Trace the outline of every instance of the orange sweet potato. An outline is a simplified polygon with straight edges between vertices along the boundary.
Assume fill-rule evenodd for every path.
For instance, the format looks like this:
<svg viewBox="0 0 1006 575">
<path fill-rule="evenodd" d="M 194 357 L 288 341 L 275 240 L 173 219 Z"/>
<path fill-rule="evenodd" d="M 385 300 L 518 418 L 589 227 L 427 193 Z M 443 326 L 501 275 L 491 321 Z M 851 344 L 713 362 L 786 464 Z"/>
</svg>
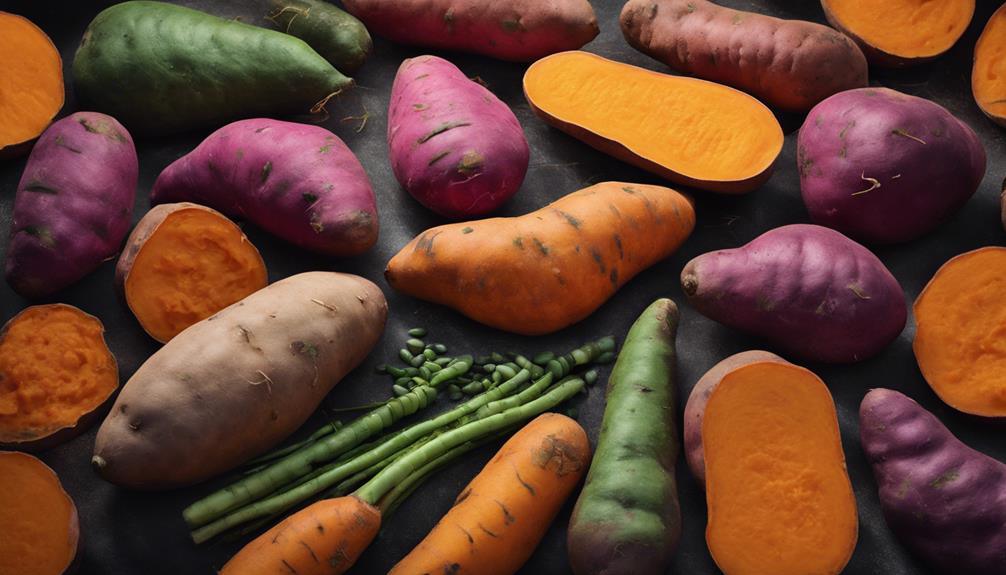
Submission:
<svg viewBox="0 0 1006 575">
<path fill-rule="evenodd" d="M 31 145 L 50 123 L 64 104 L 64 90 L 61 59 L 58 51 L 45 33 L 24 17 L 0 11 L 0 77 L 0 92 L 4 93 L 0 100 L 0 158 L 12 157 L 27 152 Z"/>
<path fill-rule="evenodd" d="M 540 209 L 520 217 L 487 219 L 439 226 L 423 232 L 391 259 L 384 274 L 392 287 L 414 297 L 453 307 L 472 319 L 503 330 L 526 335 L 546 334 L 566 327 L 587 317 L 636 274 L 671 254 L 690 235 L 696 220 L 691 200 L 672 189 L 651 185 L 605 182 L 572 193 Z"/>
<path fill-rule="evenodd" d="M 972 89 L 975 101 L 983 112 L 998 125 L 1006 127 L 1006 4 L 997 10 L 988 21 L 975 47 L 972 75 Z"/>
</svg>

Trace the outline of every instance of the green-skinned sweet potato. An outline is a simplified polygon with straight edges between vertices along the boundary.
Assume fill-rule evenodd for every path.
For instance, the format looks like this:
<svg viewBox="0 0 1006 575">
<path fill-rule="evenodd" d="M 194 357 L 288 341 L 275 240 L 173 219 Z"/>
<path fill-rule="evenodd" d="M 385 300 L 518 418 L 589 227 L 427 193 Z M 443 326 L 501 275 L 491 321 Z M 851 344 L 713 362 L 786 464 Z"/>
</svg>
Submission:
<svg viewBox="0 0 1006 575">
<path fill-rule="evenodd" d="M 362 66 L 372 49 L 372 40 L 365 26 L 353 16 L 324 0 L 269 0 L 274 10 L 266 17 L 284 32 L 302 39 L 317 52 L 340 71 L 345 74 L 353 74 Z"/>
<path fill-rule="evenodd" d="M 236 118 L 266 115 L 302 114 L 318 109 L 326 99 L 353 84 L 302 40 L 287 34 L 224 19 L 192 9 L 161 2 L 131 0 L 103 10 L 87 27 L 73 63 L 73 78 L 78 97 L 99 110 L 112 114 L 131 130 L 149 134 L 175 133 L 207 125 L 219 125 Z"/>
</svg>

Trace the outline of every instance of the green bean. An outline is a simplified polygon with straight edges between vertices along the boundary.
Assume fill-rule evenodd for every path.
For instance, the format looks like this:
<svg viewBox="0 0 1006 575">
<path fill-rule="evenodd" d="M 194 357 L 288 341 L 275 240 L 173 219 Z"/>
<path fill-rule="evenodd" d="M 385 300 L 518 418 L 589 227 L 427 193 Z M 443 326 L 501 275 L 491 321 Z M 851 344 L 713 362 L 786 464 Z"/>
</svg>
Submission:
<svg viewBox="0 0 1006 575">
<path fill-rule="evenodd" d="M 420 338 L 424 337 L 427 333 L 427 329 L 420 327 L 416 327 L 411 329 L 407 332 L 410 337 L 416 338 Z"/>
<path fill-rule="evenodd" d="M 405 343 L 410 352 L 415 355 L 421 353 L 425 347 L 425 343 L 421 340 L 413 338 L 412 339 L 408 339 Z"/>
</svg>

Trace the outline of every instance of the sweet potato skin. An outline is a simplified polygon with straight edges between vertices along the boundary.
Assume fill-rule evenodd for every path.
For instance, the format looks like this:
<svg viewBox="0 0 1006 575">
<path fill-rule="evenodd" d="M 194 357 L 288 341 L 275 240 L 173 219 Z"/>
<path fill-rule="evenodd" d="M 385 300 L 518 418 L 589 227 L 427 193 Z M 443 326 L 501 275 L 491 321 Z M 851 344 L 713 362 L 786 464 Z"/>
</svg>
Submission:
<svg viewBox="0 0 1006 575">
<path fill-rule="evenodd" d="M 52 124 L 39 139 L 32 150 L 17 188 L 5 267 L 6 279 L 13 289 L 25 297 L 37 298 L 49 295 L 74 283 L 90 273 L 119 250 L 130 226 L 138 176 L 138 162 L 131 135 L 113 117 L 94 112 L 77 112 Z"/>
<path fill-rule="evenodd" d="M 885 88 L 866 88 L 839 93 L 820 103 L 809 114 L 799 132 L 797 154 L 802 196 L 813 222 L 835 229 L 859 241 L 888 244 L 912 240 L 934 229 L 959 210 L 976 191 L 985 174 L 986 154 L 980 139 L 971 128 L 934 102 Z"/>
<path fill-rule="evenodd" d="M 517 192 L 523 181 L 529 163 L 529 148 L 520 125 L 510 108 L 483 86 L 467 78 L 462 71 L 447 60 L 433 56 L 420 56 L 403 61 L 395 77 L 388 114 L 388 148 L 394 174 L 405 190 L 426 207 L 448 218 L 476 217 L 494 211 Z"/>
<path fill-rule="evenodd" d="M 932 414 L 901 393 L 886 389 L 875 389 L 866 394 L 860 406 L 860 430 L 862 446 L 871 465 L 878 485 L 881 507 L 887 524 L 903 544 L 926 564 L 942 574 L 986 575 L 1006 573 L 1006 476 L 1006 465 L 963 444 Z"/>
<path fill-rule="evenodd" d="M 850 38 L 832 28 L 807 21 L 788 20 L 722 7 L 704 0 L 630 0 L 624 5 L 620 19 L 623 34 L 630 45 L 676 70 L 705 79 L 733 86 L 750 93 L 773 107 L 794 112 L 805 112 L 825 98 L 839 92 L 867 86 L 867 62 L 862 52 Z"/>
<path fill-rule="evenodd" d="M 907 320 L 907 309 L 902 289 L 895 278 L 877 257 L 864 247 L 831 229 L 808 224 L 794 224 L 770 230 L 740 248 L 716 251 L 698 256 L 687 264 L 681 274 L 682 286 L 692 306 L 704 315 L 731 327 L 763 337 L 785 352 L 807 359 L 830 363 L 846 363 L 860 361 L 877 354 L 900 334 Z"/>
<path fill-rule="evenodd" d="M 157 178 L 150 195 L 152 205 L 189 201 L 210 207 L 232 218 L 246 219 L 278 237 L 313 252 L 336 256 L 360 255 L 377 242 L 378 218 L 375 199 L 368 176 L 355 156 L 336 135 L 321 127 L 263 118 L 233 122 L 210 135 L 194 150 L 168 166 Z"/>
<path fill-rule="evenodd" d="M 496 218 L 438 226 L 422 233 L 399 251 L 389 262 L 384 275 L 392 287 L 414 297 L 449 306 L 479 322 L 514 333 L 529 335 L 548 334 L 584 319 L 639 272 L 669 255 L 690 235 L 696 219 L 690 199 L 670 189 L 651 185 L 604 182 L 570 194 L 536 211 L 516 218 Z"/>
<path fill-rule="evenodd" d="M 364 22 L 370 31 L 399 43 L 476 53 L 507 61 L 528 62 L 556 52 L 580 48 L 597 36 L 599 30 L 594 12 L 588 0 L 512 0 L 504 3 L 491 0 L 344 0 L 345 9 Z"/>
<path fill-rule="evenodd" d="M 183 331 L 150 357 L 127 382 L 99 431 L 92 461 L 102 477 L 116 484 L 139 489 L 158 489 L 188 485 L 211 477 L 269 449 L 303 423 L 333 386 L 363 359 L 382 333 L 387 311 L 386 300 L 378 287 L 362 277 L 332 272 L 307 272 L 280 280 Z"/>
</svg>

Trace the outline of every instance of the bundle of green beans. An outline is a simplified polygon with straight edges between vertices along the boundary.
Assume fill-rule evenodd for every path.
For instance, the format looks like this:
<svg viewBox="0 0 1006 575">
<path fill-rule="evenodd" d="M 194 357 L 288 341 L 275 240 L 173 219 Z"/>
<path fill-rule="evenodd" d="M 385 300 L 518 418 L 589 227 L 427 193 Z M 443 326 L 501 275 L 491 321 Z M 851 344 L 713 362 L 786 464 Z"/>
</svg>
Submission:
<svg viewBox="0 0 1006 575">
<path fill-rule="evenodd" d="M 381 366 L 377 370 L 395 377 L 394 398 L 373 405 L 368 413 L 344 426 L 339 422 L 328 423 L 305 440 L 266 455 L 252 462 L 252 468 L 238 481 L 190 505 L 182 513 L 197 544 L 228 532 L 252 529 L 321 494 L 337 495 L 349 491 L 443 434 L 467 439 L 410 476 L 409 484 L 396 491 L 396 498 L 405 496 L 430 473 L 481 442 L 480 427 L 469 428 L 503 413 L 513 413 L 547 395 L 560 403 L 598 378 L 594 369 L 579 378 L 568 375 L 575 369 L 614 360 L 614 339 L 608 336 L 558 357 L 548 351 L 528 359 L 522 355 L 494 353 L 474 361 L 471 356 L 445 357 L 446 346 L 422 342 L 425 330 L 418 328 L 409 331 L 410 338 L 398 356 L 407 367 Z M 402 418 L 432 404 L 440 387 L 447 387 L 452 399 L 470 398 L 436 416 L 367 442 Z"/>
</svg>

